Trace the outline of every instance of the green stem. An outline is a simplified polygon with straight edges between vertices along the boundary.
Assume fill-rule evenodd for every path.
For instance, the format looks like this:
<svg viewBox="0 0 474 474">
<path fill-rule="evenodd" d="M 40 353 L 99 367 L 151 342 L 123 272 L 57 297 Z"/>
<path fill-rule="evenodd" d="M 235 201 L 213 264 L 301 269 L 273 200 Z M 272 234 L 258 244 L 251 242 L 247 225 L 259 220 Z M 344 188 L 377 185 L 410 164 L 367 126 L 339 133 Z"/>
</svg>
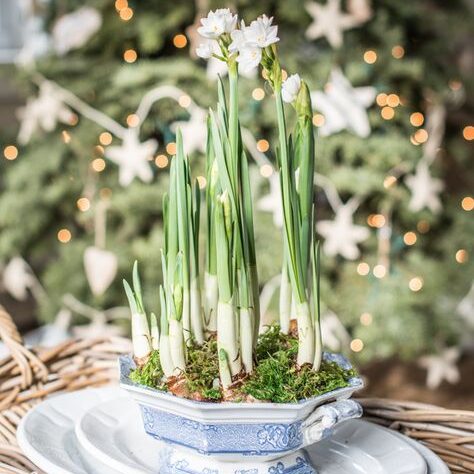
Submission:
<svg viewBox="0 0 474 474">
<path fill-rule="evenodd" d="M 229 66 L 229 80 L 230 92 L 229 115 L 229 138 L 231 150 L 233 173 L 234 178 L 238 176 L 239 168 L 239 161 L 241 157 L 239 155 L 239 132 L 238 109 L 238 77 L 237 64 L 233 61 Z M 238 185 L 234 182 L 234 186 Z M 233 188 L 237 191 L 237 187 Z"/>
<path fill-rule="evenodd" d="M 303 284 L 302 273 L 299 249 L 295 243 L 295 231 L 293 211 L 290 207 L 295 204 L 292 201 L 292 183 L 291 168 L 289 160 L 288 147 L 286 136 L 286 125 L 283 102 L 281 94 L 281 85 L 277 84 L 275 88 L 275 96 L 279 136 L 280 152 L 281 191 L 284 210 L 285 231 L 284 242 L 286 246 L 287 256 L 289 260 L 289 272 L 294 294 L 298 297 L 298 303 L 306 302 L 307 296 Z"/>
</svg>

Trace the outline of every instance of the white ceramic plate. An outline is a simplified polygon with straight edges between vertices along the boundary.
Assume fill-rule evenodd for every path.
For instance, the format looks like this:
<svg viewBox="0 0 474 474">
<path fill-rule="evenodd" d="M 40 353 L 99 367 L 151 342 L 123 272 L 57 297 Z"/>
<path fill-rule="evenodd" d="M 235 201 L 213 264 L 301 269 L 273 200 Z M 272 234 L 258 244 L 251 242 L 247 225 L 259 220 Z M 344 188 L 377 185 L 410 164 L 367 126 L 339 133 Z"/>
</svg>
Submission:
<svg viewBox="0 0 474 474">
<path fill-rule="evenodd" d="M 401 438 L 388 430 L 361 420 L 351 420 L 338 426 L 331 438 L 315 444 L 306 450 L 319 474 L 428 474 L 427 466 L 422 456 Z M 76 425 L 76 434 L 82 446 L 93 457 L 100 460 L 122 474 L 156 474 L 156 470 L 160 463 L 160 452 L 162 445 L 145 434 L 141 422 L 139 409 L 131 399 L 120 399 L 98 405 L 86 413 Z"/>
<path fill-rule="evenodd" d="M 382 428 L 389 431 L 412 446 L 423 456 L 428 467 L 428 474 L 451 474 L 451 472 L 447 466 L 435 453 L 425 446 L 408 437 L 401 434 L 397 432 L 391 431 L 386 428 Z"/>
<path fill-rule="evenodd" d="M 102 388 L 100 389 L 88 389 L 76 392 L 55 396 L 40 404 L 30 411 L 22 420 L 17 431 L 17 439 L 20 447 L 29 459 L 48 474 L 118 474 L 102 463 L 94 460 L 81 448 L 74 434 L 74 426 L 76 422 L 86 412 L 97 404 L 123 396 L 123 392 L 117 388 Z"/>
<path fill-rule="evenodd" d="M 102 454 L 99 462 L 80 446 L 74 434 L 74 423 L 80 420 L 86 412 L 103 401 L 114 399 L 124 394 L 117 389 L 89 389 L 78 392 L 56 396 L 34 408 L 22 421 L 18 430 L 18 441 L 23 451 L 32 461 L 49 474 L 116 474 L 123 472 L 123 468 L 118 470 L 105 466 L 106 460 Z M 145 474 L 152 474 L 159 455 L 156 450 L 157 443 L 143 432 L 140 416 L 134 403 L 128 406 L 128 417 L 131 421 L 128 431 L 130 437 L 135 440 L 131 446 L 122 446 L 123 451 L 112 450 L 115 455 L 119 451 L 121 455 L 129 453 L 131 457 L 125 457 L 127 461 L 133 460 L 131 466 L 135 471 L 127 470 L 127 474 L 134 472 Z M 310 450 L 312 456 L 320 456 L 316 463 L 321 470 L 321 474 L 362 474 L 367 471 L 357 469 L 347 457 L 340 459 L 341 446 L 336 443 L 344 442 L 344 437 L 338 430 L 349 430 L 343 425 L 337 429 L 337 436 L 331 444 L 329 439 L 322 442 L 329 444 L 330 451 L 318 454 L 325 444 L 314 445 Z M 436 455 L 422 445 L 399 434 L 359 420 L 346 422 L 349 428 L 351 424 L 366 424 L 377 433 L 384 431 L 410 444 L 423 455 L 429 466 L 428 474 L 449 474 L 447 467 Z M 114 433 L 109 433 L 110 441 L 115 436 L 124 436 L 123 432 L 115 428 Z M 346 449 L 346 456 L 360 452 L 360 448 L 355 445 L 353 453 Z M 370 474 L 377 474 L 381 470 L 373 470 Z M 124 460 L 122 455 L 117 461 Z"/>
</svg>

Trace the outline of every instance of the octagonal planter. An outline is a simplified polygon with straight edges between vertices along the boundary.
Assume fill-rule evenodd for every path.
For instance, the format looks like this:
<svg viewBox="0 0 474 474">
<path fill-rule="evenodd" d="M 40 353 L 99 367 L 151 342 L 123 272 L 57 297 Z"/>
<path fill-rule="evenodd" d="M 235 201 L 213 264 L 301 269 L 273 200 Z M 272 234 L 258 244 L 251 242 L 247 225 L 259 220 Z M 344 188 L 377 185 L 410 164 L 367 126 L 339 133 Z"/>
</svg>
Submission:
<svg viewBox="0 0 474 474">
<path fill-rule="evenodd" d="M 180 452 L 184 451 L 191 455 L 198 455 L 198 461 L 204 455 L 220 462 L 239 462 L 253 460 L 263 463 L 285 458 L 304 465 L 304 455 L 300 454 L 299 450 L 330 435 L 334 426 L 345 420 L 362 416 L 362 410 L 359 404 L 348 397 L 364 386 L 360 377 L 353 377 L 349 382 L 349 386 L 332 391 L 319 396 L 294 403 L 244 403 L 224 402 L 216 403 L 193 401 L 137 384 L 130 380 L 129 374 L 136 367 L 131 356 L 120 357 L 120 386 L 128 391 L 140 406 L 144 428 L 147 434 L 175 448 Z M 351 368 L 350 363 L 340 354 L 324 353 L 324 359 L 336 363 L 346 370 Z M 172 472 L 193 472 L 184 470 Z"/>
</svg>

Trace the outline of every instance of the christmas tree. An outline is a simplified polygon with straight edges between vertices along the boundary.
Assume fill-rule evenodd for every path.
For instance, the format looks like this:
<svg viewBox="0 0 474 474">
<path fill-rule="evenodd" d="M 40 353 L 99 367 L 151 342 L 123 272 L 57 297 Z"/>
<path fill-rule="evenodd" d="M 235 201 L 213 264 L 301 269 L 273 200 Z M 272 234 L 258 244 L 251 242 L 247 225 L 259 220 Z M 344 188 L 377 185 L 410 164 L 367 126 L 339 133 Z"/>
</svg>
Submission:
<svg viewBox="0 0 474 474">
<path fill-rule="evenodd" d="M 365 360 L 397 354 L 406 357 L 441 353 L 448 347 L 461 348 L 463 335 L 473 331 L 472 291 L 473 260 L 469 256 L 473 225 L 472 165 L 468 160 L 474 134 L 471 116 L 472 66 L 468 50 L 470 8 L 460 0 L 450 2 L 449 8 L 440 1 L 401 2 L 357 0 L 270 1 L 236 3 L 242 17 L 251 19 L 266 11 L 275 17 L 281 31 L 280 58 L 288 76 L 297 70 L 309 85 L 314 110 L 317 228 L 322 250 L 322 335 L 331 350 L 351 350 Z M 160 249 L 163 245 L 161 198 L 168 187 L 168 164 L 175 151 L 175 133 L 179 126 L 202 189 L 206 187 L 205 161 L 207 108 L 216 100 L 218 75 L 224 73 L 216 59 L 197 57 L 199 19 L 210 9 L 226 6 L 218 2 L 95 0 L 80 3 L 65 0 L 43 3 L 25 14 L 42 18 L 45 26 L 25 42 L 16 64 L 17 83 L 28 100 L 20 115 L 20 128 L 3 133 L 5 159 L 1 161 L 0 258 L 4 263 L 3 284 L 21 298 L 26 288 L 34 289 L 42 319 L 51 321 L 63 305 L 73 307 L 80 323 L 80 304 L 104 310 L 125 305 L 119 275 L 124 275 L 135 258 L 140 261 L 143 280 L 157 284 L 143 288 L 148 307 L 159 307 Z M 276 171 L 277 129 L 271 94 L 259 73 L 241 80 L 242 137 L 248 154 L 255 161 L 250 171 L 257 212 L 255 219 L 256 246 L 263 259 L 259 263 L 262 321 L 278 320 L 283 220 Z M 207 44 L 199 55 L 213 55 Z M 47 46 L 38 48 L 40 34 Z"/>
</svg>

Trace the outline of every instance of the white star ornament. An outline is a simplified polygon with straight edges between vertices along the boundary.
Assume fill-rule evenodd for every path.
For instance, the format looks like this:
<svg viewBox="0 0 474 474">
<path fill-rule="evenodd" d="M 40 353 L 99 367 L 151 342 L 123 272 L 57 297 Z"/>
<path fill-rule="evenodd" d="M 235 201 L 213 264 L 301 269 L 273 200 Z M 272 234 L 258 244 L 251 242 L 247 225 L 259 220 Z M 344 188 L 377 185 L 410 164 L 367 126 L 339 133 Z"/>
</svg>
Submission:
<svg viewBox="0 0 474 474">
<path fill-rule="evenodd" d="M 369 230 L 363 226 L 353 224 L 353 217 L 354 209 L 346 203 L 337 210 L 334 220 L 325 220 L 319 221 L 316 225 L 317 230 L 324 238 L 323 250 L 329 256 L 333 256 L 340 255 L 349 260 L 354 260 L 359 257 L 360 251 L 357 245 L 367 239 L 370 234 Z"/>
<path fill-rule="evenodd" d="M 120 146 L 108 146 L 105 151 L 105 156 L 119 166 L 119 182 L 122 186 L 126 187 L 137 177 L 144 182 L 149 182 L 153 179 L 153 174 L 149 164 L 149 161 L 157 149 L 158 144 L 156 140 L 152 139 L 146 141 L 142 143 L 139 140 L 138 133 L 133 129 L 128 129 Z"/>
<path fill-rule="evenodd" d="M 324 92 L 320 91 L 313 91 L 311 94 L 313 108 L 321 112 L 324 117 L 324 123 L 319 129 L 320 136 L 328 136 L 339 132 L 345 129 L 363 138 L 369 137 L 371 130 L 367 110 L 371 106 L 375 99 L 377 93 L 375 87 L 361 87 L 353 88 L 340 69 L 335 69 L 331 72 L 330 81 L 326 86 Z"/>
</svg>

